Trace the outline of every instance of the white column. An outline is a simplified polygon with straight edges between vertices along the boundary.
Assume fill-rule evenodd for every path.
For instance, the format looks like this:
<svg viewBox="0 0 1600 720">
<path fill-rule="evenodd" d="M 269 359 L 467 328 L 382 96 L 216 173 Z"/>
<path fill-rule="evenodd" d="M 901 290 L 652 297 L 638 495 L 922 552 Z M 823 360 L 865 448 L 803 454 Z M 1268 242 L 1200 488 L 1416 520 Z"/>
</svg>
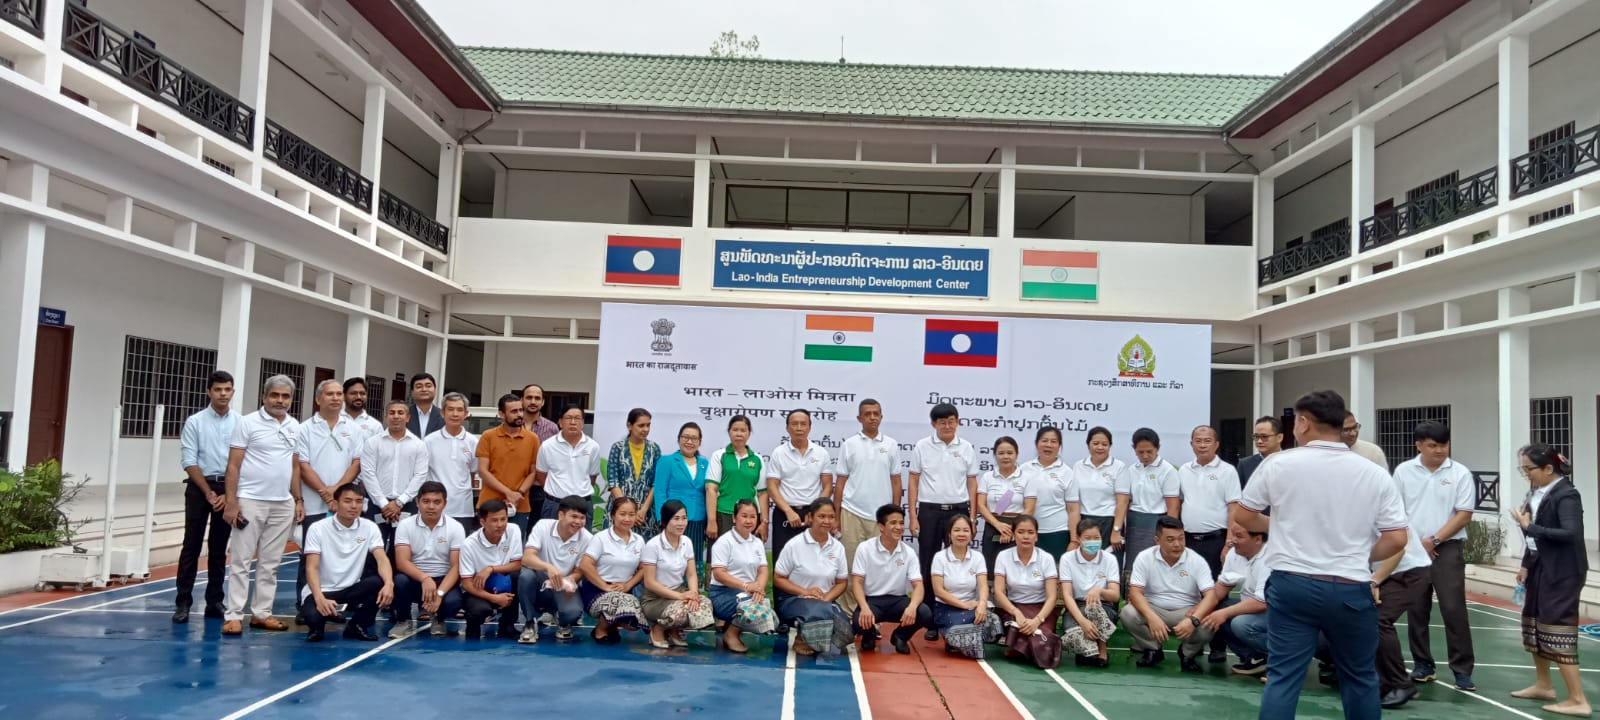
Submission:
<svg viewBox="0 0 1600 720">
<path fill-rule="evenodd" d="M 978 189 L 971 194 L 969 217 L 969 236 L 983 236 L 985 227 L 984 228 L 986 209 L 986 194 L 981 182 Z"/>
<path fill-rule="evenodd" d="M 254 396 L 255 385 L 265 378 L 255 378 L 247 362 L 253 283 L 247 279 L 225 276 L 223 282 L 219 330 L 217 367 L 233 374 L 235 379 L 234 405 L 236 409 L 246 396 Z M 228 264 L 248 273 L 253 271 L 255 243 L 236 239 L 231 241 L 226 251 L 225 260 Z"/>
<path fill-rule="evenodd" d="M 20 467 L 25 463 L 28 443 L 46 228 L 42 221 L 27 216 L 0 214 L 0 324 L 0 337 L 13 337 L 13 342 L 0 353 L 0 408 L 12 412 L 9 446 L 6 453 L 12 467 Z M 4 179 L 6 191 L 28 201 L 43 204 L 47 201 L 49 171 L 43 166 L 19 160 L 9 168 Z"/>
<path fill-rule="evenodd" d="M 62 44 L 65 13 L 60 5 L 65 3 L 45 2 L 43 6 L 43 43 L 47 53 L 24 60 L 17 64 L 17 71 L 41 84 L 52 95 L 60 89 L 62 70 Z"/>
<path fill-rule="evenodd" d="M 1524 36 L 1510 36 L 1501 40 L 1498 49 L 1498 73 L 1497 96 L 1498 102 L 1497 151 L 1499 203 L 1503 208 L 1511 199 L 1511 162 L 1514 157 L 1525 152 L 1529 135 L 1528 123 L 1529 105 L 1529 58 L 1528 39 Z M 1501 234 L 1510 229 L 1510 215 L 1501 216 Z"/>
<path fill-rule="evenodd" d="M 254 122 L 251 131 L 252 147 L 257 158 L 261 156 L 267 110 L 266 105 L 270 59 L 270 41 L 273 12 L 273 0 L 246 0 L 241 58 L 240 100 L 254 109 Z M 252 163 L 248 180 L 253 187 L 259 187 L 261 170 L 258 162 Z"/>
<path fill-rule="evenodd" d="M 508 183 L 509 176 L 506 169 L 497 167 L 494 171 L 494 190 L 492 202 L 492 218 L 504 218 L 509 217 L 507 211 Z"/>
<path fill-rule="evenodd" d="M 459 184 L 462 164 L 460 148 L 452 143 L 442 145 L 440 149 L 436 201 L 435 220 L 453 230 L 458 212 Z"/>
<path fill-rule="evenodd" d="M 1275 179 L 1256 176 L 1253 185 L 1254 190 L 1252 202 L 1253 241 L 1258 259 L 1267 258 L 1275 252 L 1274 241 L 1274 231 Z"/>
<path fill-rule="evenodd" d="M 372 182 L 372 196 L 374 205 L 371 209 L 375 213 L 379 194 L 384 139 L 384 126 L 386 106 L 386 90 L 383 85 L 376 83 L 369 83 L 366 88 L 363 122 L 361 165 L 360 170 L 363 176 Z"/>
<path fill-rule="evenodd" d="M 1500 488 L 1501 525 L 1505 526 L 1512 521 L 1508 511 L 1519 507 L 1529 489 L 1527 480 L 1520 475 L 1516 451 L 1529 443 L 1530 437 L 1528 425 L 1530 404 L 1529 329 L 1523 326 L 1500 330 L 1497 337 L 1498 353 L 1497 396 L 1498 402 L 1497 423 Z M 1511 531 L 1507 536 L 1504 554 L 1520 556 L 1520 534 Z"/>
<path fill-rule="evenodd" d="M 1206 193 L 1198 192 L 1190 196 L 1189 215 L 1189 230 L 1187 242 L 1191 244 L 1205 244 Z"/>
<path fill-rule="evenodd" d="M 1279 413 L 1276 406 L 1275 391 L 1275 372 L 1271 370 L 1255 370 L 1255 389 L 1254 406 L 1258 416 L 1270 416 L 1277 417 Z"/>
<path fill-rule="evenodd" d="M 1372 214 L 1375 203 L 1375 129 L 1372 123 L 1359 123 L 1352 129 L 1351 152 L 1351 204 L 1349 214 L 1351 229 L 1351 258 L 1360 253 L 1360 229 L 1362 220 Z"/>
<path fill-rule="evenodd" d="M 999 186 L 997 216 L 997 234 L 999 238 L 1010 239 L 1015 237 L 1015 212 L 1016 178 L 1014 167 L 1016 163 L 1016 146 L 1007 145 L 1002 148 L 1001 161 L 1002 167 L 999 173 Z"/>
<path fill-rule="evenodd" d="M 1349 359 L 1350 373 L 1350 396 L 1347 400 L 1347 408 L 1355 414 L 1357 422 L 1367 429 L 1367 437 L 1376 437 L 1376 429 L 1375 356 L 1370 353 L 1352 354 Z"/>
<path fill-rule="evenodd" d="M 341 378 L 346 378 L 366 375 L 367 357 L 370 338 L 370 318 L 363 314 L 350 313 L 347 318 L 347 329 L 345 353 Z"/>
<path fill-rule="evenodd" d="M 692 216 L 692 227 L 702 229 L 710 227 L 710 191 L 711 171 L 709 158 L 701 157 L 694 161 Z M 710 155 L 711 150 L 711 139 L 709 135 L 701 134 L 696 137 L 696 154 L 700 156 Z"/>
<path fill-rule="evenodd" d="M 425 371 L 434 376 L 441 389 L 445 380 L 447 367 L 448 343 L 444 337 L 430 335 L 427 339 L 424 363 Z M 447 297 L 445 309 L 430 311 L 427 327 L 431 330 L 442 333 L 447 331 L 450 302 Z"/>
</svg>

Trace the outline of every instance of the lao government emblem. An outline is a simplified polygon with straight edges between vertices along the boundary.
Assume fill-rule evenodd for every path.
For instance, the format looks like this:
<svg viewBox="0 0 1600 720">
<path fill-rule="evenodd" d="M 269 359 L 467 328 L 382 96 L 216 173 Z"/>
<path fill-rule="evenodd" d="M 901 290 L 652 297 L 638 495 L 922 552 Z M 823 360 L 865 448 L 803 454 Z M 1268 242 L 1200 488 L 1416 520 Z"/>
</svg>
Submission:
<svg viewBox="0 0 1600 720">
<path fill-rule="evenodd" d="M 1118 355 L 1118 365 L 1120 377 L 1154 377 L 1156 366 L 1156 360 L 1155 353 L 1151 345 L 1140 336 L 1136 336 L 1125 344 Z"/>
</svg>

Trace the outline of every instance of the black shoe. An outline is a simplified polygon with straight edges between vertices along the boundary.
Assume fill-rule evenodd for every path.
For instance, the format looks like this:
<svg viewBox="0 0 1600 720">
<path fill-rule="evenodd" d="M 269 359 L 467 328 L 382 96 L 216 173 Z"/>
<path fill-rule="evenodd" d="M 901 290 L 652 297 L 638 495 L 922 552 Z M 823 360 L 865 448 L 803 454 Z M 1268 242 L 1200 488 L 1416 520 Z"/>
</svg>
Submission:
<svg viewBox="0 0 1600 720">
<path fill-rule="evenodd" d="M 340 612 L 327 619 L 327 622 L 331 624 L 348 624 L 349 621 L 347 617 L 344 613 Z"/>
<path fill-rule="evenodd" d="M 189 621 L 190 607 L 186 605 L 179 605 L 176 609 L 171 618 L 174 624 L 185 624 Z"/>
<path fill-rule="evenodd" d="M 219 603 L 214 604 L 207 604 L 204 613 L 205 619 L 225 619 L 225 614 L 224 607 Z"/>
<path fill-rule="evenodd" d="M 466 624 L 465 629 L 465 635 L 468 640 L 478 640 L 482 638 L 482 623 L 474 623 L 469 620 Z"/>
<path fill-rule="evenodd" d="M 1265 657 L 1257 657 L 1244 660 L 1240 663 L 1232 666 L 1232 672 L 1236 674 L 1250 676 L 1260 675 L 1266 672 L 1267 664 Z"/>
<path fill-rule="evenodd" d="M 1074 662 L 1077 667 L 1084 667 L 1105 668 L 1109 666 L 1108 660 L 1097 656 L 1087 656 L 1077 655 Z"/>
<path fill-rule="evenodd" d="M 500 639 L 510 639 L 515 640 L 520 637 L 520 633 L 514 628 L 507 629 L 505 628 L 501 628 L 496 632 L 496 637 Z"/>
<path fill-rule="evenodd" d="M 1332 666 L 1324 664 L 1319 664 L 1318 673 L 1318 681 L 1325 686 L 1332 688 L 1338 686 L 1338 680 L 1335 670 Z"/>
<path fill-rule="evenodd" d="M 1160 664 L 1164 661 L 1164 652 L 1159 649 L 1143 651 L 1140 658 L 1136 663 L 1137 666 L 1146 668 L 1156 666 Z"/>
<path fill-rule="evenodd" d="M 1180 668 L 1183 672 L 1190 673 L 1202 673 L 1204 671 L 1198 661 L 1198 655 L 1191 657 L 1184 657 L 1180 652 Z"/>
<path fill-rule="evenodd" d="M 1227 661 L 1227 655 L 1225 650 L 1217 649 L 1213 649 L 1208 656 L 1208 663 L 1215 664 L 1223 663 Z"/>
<path fill-rule="evenodd" d="M 1411 700 L 1418 696 L 1419 692 L 1414 686 L 1407 688 L 1396 688 L 1383 695 L 1380 701 L 1382 709 L 1395 709 L 1401 707 Z"/>
<path fill-rule="evenodd" d="M 306 635 L 306 642 L 319 642 L 323 641 L 325 634 L 323 629 L 316 629 L 312 630 L 309 630 Z"/>
<path fill-rule="evenodd" d="M 875 652 L 877 648 L 877 638 L 873 637 L 864 637 L 861 641 L 861 651 L 865 653 Z"/>
<path fill-rule="evenodd" d="M 342 634 L 342 637 L 346 639 L 365 641 L 370 642 L 379 640 L 379 636 L 354 624 L 348 624 Z"/>
<path fill-rule="evenodd" d="M 939 639 L 939 633 L 937 629 L 930 628 L 925 631 L 924 638 L 927 641 L 935 641 Z"/>
<path fill-rule="evenodd" d="M 911 653 L 911 650 L 906 639 L 898 637 L 892 637 L 891 642 L 894 649 L 898 654 L 907 655 Z"/>
<path fill-rule="evenodd" d="M 298 626 L 307 626 L 307 622 L 303 613 L 298 613 L 294 618 L 294 624 Z"/>
</svg>

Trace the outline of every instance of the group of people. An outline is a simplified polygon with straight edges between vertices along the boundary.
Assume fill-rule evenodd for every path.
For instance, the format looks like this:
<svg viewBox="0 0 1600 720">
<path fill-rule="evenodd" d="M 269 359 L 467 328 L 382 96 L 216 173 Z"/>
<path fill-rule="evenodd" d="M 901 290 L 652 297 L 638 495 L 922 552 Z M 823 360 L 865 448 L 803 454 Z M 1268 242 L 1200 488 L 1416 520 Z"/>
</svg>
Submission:
<svg viewBox="0 0 1600 720">
<path fill-rule="evenodd" d="M 870 398 L 857 406 L 861 428 L 833 454 L 809 440 L 812 419 L 804 409 L 786 415 L 787 440 L 765 456 L 750 448 L 751 420 L 737 415 L 727 425 L 728 444 L 705 456 L 698 423 L 678 427 L 676 451 L 665 454 L 650 438 L 651 414 L 638 408 L 627 415 L 627 435 L 605 453 L 585 432 L 582 408 L 566 408 L 554 424 L 540 415 L 544 391 L 536 384 L 498 399 L 499 425 L 476 437 L 464 429 L 467 399 L 451 392 L 436 407 L 433 377 L 413 377 L 411 402 L 389 402 L 381 423 L 367 414 L 362 379 L 318 384 L 315 415 L 300 423 L 287 415 L 294 383 L 281 375 L 265 381 L 260 410 L 243 416 L 229 410 L 233 378 L 219 371 L 210 380 L 211 406 L 190 417 L 182 434 L 190 519 L 179 570 L 177 622 L 187 621 L 200 546 L 208 524 L 213 578 L 228 555 L 227 587 L 207 586 L 206 615 L 222 617 L 225 636 L 244 632 L 250 559 L 258 561 L 250 627 L 287 630 L 271 613 L 277 568 L 295 522 L 302 526 L 299 614 L 314 642 L 345 611 L 345 637 L 371 640 L 379 607 L 393 607 L 393 638 L 416 632 L 413 605 L 432 617 L 431 634 L 452 634 L 443 621 L 462 613 L 473 639 L 497 615 L 498 635 L 536 644 L 543 624 L 567 641 L 585 613 L 594 619 L 592 639 L 607 645 L 638 629 L 658 648 L 686 645 L 684 631 L 720 624 L 723 648 L 745 652 L 742 633 L 794 628 L 796 654 L 836 653 L 853 643 L 875 650 L 881 624 L 895 625 L 889 645 L 904 654 L 918 630 L 957 653 L 982 658 L 984 642 L 1002 640 L 1010 652 L 1051 668 L 1067 650 L 1078 666 L 1105 667 L 1117 624 L 1127 629 L 1140 667 L 1159 665 L 1173 636 L 1184 672 L 1237 655 L 1234 673 L 1265 676 L 1261 717 L 1291 717 L 1311 657 L 1324 660 L 1326 681 L 1340 685 L 1348 717 L 1375 717 L 1379 707 L 1403 706 L 1436 674 L 1427 633 L 1437 594 L 1456 688 L 1474 691 L 1462 548 L 1476 497 L 1471 472 L 1451 458 L 1449 427 L 1425 422 L 1414 431 L 1417 455 L 1390 472 L 1335 392 L 1309 393 L 1295 405 L 1296 450 L 1281 450 L 1285 431 L 1276 417 L 1255 424 L 1256 454 L 1235 467 L 1219 459 L 1217 431 L 1203 424 L 1189 435 L 1194 459 L 1177 466 L 1162 459 L 1158 433 L 1143 428 L 1132 433 L 1133 463 L 1111 457 L 1113 433 L 1097 426 L 1085 435 L 1087 457 L 1067 464 L 1060 429 L 1045 426 L 1034 437 L 1035 458 L 1019 464 L 1020 445 L 1008 436 L 994 442 L 995 468 L 981 471 L 975 447 L 959 435 L 959 409 L 942 403 L 930 410 L 931 434 L 916 441 L 903 464 L 898 442 L 882 433 L 883 406 Z M 1524 640 L 1539 669 L 1537 682 L 1517 696 L 1554 699 L 1547 665 L 1558 664 L 1571 697 L 1546 709 L 1587 715 L 1576 664 L 1577 592 L 1585 575 L 1580 506 L 1563 456 L 1537 444 L 1518 455 L 1535 491 L 1515 516 L 1526 534 Z M 1405 614 L 1413 663 L 1408 673 L 1394 626 Z M 593 495 L 605 503 L 604 523 L 591 528 Z"/>
</svg>

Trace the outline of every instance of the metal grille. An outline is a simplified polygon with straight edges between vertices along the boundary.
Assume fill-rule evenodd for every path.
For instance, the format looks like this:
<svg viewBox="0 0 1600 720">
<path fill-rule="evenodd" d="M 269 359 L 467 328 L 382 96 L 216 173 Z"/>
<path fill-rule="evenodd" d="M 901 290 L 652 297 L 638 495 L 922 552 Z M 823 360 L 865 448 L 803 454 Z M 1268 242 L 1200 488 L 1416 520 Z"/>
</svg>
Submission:
<svg viewBox="0 0 1600 720">
<path fill-rule="evenodd" d="M 1411 458 L 1416 454 L 1415 449 L 1414 432 L 1417 425 L 1425 421 L 1435 421 L 1450 425 L 1451 406 L 1447 405 L 1379 409 L 1377 413 L 1378 426 L 1375 441 L 1385 453 L 1391 471 L 1401 462 Z"/>
<path fill-rule="evenodd" d="M 217 354 L 215 350 L 132 336 L 126 336 L 121 399 L 123 412 L 121 435 L 130 438 L 150 438 L 153 433 L 155 405 L 166 405 L 162 426 L 162 437 L 175 438 L 180 435 L 186 418 L 208 404 L 206 380 L 216 366 Z"/>
<path fill-rule="evenodd" d="M 1528 225 L 1532 226 L 1574 214 L 1574 207 L 1571 203 L 1537 213 L 1531 214 L 1528 219 Z"/>
<path fill-rule="evenodd" d="M 1572 397 L 1549 397 L 1532 399 L 1530 403 L 1529 429 L 1530 442 L 1547 444 L 1555 448 L 1571 461 L 1573 456 L 1572 435 Z"/>
<path fill-rule="evenodd" d="M 384 377 L 368 374 L 365 378 L 365 384 L 368 396 L 366 412 L 371 416 L 381 421 L 385 410 L 385 397 L 386 381 Z"/>
<path fill-rule="evenodd" d="M 302 399 L 304 390 L 305 366 L 301 364 L 266 358 L 262 358 L 260 368 L 260 380 L 264 383 L 267 379 L 277 375 L 284 375 L 293 380 L 295 385 L 293 397 L 289 411 L 290 417 L 301 418 Z M 264 389 L 258 393 L 258 407 L 264 399 Z"/>
<path fill-rule="evenodd" d="M 216 169 L 231 177 L 236 176 L 235 170 L 233 166 L 209 156 L 202 155 L 202 160 L 203 163 Z"/>
</svg>

